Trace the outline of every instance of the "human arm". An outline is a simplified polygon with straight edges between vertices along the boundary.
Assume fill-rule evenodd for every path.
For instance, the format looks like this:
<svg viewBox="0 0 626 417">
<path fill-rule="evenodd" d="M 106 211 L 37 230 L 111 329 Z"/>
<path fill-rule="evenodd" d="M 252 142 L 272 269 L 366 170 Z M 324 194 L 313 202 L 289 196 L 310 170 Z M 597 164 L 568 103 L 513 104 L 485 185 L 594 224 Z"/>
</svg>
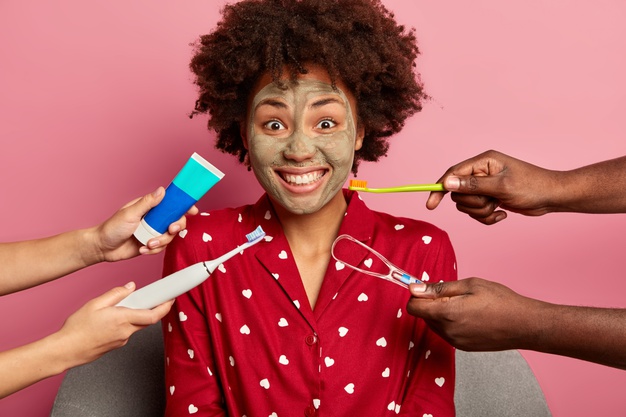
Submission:
<svg viewBox="0 0 626 417">
<path fill-rule="evenodd" d="M 136 288 L 133 282 L 123 287 L 117 287 L 88 302 L 68 318 L 60 330 L 35 342 L 0 353 L 0 399 L 46 378 L 59 374 L 73 367 L 94 361 L 107 352 L 125 345 L 133 333 L 160 320 L 170 309 L 172 301 L 160 305 L 151 310 L 136 310 L 114 306 Z"/>
<path fill-rule="evenodd" d="M 597 163 L 568 171 L 558 171 L 545 169 L 514 158 L 496 151 L 488 151 L 450 167 L 440 179 L 446 190 L 452 192 L 451 199 L 456 202 L 458 210 L 485 224 L 493 224 L 507 217 L 506 210 L 529 216 L 538 216 L 552 212 L 609 213 L 622 213 L 626 211 L 626 156 Z M 432 192 L 426 204 L 428 209 L 436 209 L 446 192 Z"/>
<path fill-rule="evenodd" d="M 101 224 L 90 228 L 66 232 L 55 236 L 39 239 L 20 242 L 0 243 L 0 295 L 8 294 L 38 285 L 55 279 L 96 263 L 104 261 L 112 262 L 131 258 L 140 254 L 152 254 L 160 252 L 186 224 L 186 219 L 183 217 L 170 225 L 167 233 L 150 240 L 146 246 L 142 246 L 133 236 L 142 216 L 161 201 L 164 195 L 164 189 L 160 186 L 156 191 L 126 204 L 110 218 Z M 189 213 L 194 215 L 197 210 L 194 206 Z"/>
<path fill-rule="evenodd" d="M 567 356 L 626 370 L 626 309 L 596 308 L 552 304 L 523 296 L 500 284 L 478 278 L 469 278 L 453 282 L 430 284 L 415 284 L 410 287 L 412 296 L 406 309 L 412 315 L 423 318 L 429 326 L 451 344 L 460 349 L 470 351 L 492 351 L 512 349 L 524 349 Z"/>
</svg>

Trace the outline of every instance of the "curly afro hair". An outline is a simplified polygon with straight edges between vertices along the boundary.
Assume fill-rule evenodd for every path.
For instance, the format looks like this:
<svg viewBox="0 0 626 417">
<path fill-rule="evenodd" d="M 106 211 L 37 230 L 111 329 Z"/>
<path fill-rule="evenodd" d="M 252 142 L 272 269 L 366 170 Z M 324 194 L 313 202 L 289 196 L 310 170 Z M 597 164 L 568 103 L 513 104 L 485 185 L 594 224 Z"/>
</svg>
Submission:
<svg viewBox="0 0 626 417">
<path fill-rule="evenodd" d="M 389 137 L 401 130 L 407 118 L 422 109 L 422 101 L 427 98 L 415 66 L 415 59 L 419 53 L 414 29 L 407 30 L 396 22 L 394 14 L 386 9 L 379 0 L 244 0 L 224 7 L 222 19 L 211 33 L 202 36 L 194 44 L 194 55 L 189 66 L 195 75 L 195 83 L 199 88 L 199 97 L 191 117 L 199 113 L 210 113 L 208 127 L 217 133 L 216 149 L 238 156 L 240 162 L 245 162 L 247 153 L 240 135 L 240 123 L 245 123 L 249 95 L 258 78 L 264 73 L 270 73 L 274 81 L 279 83 L 283 69 L 287 68 L 292 80 L 306 71 L 305 64 L 318 64 L 326 69 L 334 83 L 339 79 L 350 89 L 357 101 L 358 123 L 364 127 L 365 135 L 362 148 L 356 152 L 352 172 L 356 174 L 361 160 L 376 161 L 387 154 Z"/>
</svg>

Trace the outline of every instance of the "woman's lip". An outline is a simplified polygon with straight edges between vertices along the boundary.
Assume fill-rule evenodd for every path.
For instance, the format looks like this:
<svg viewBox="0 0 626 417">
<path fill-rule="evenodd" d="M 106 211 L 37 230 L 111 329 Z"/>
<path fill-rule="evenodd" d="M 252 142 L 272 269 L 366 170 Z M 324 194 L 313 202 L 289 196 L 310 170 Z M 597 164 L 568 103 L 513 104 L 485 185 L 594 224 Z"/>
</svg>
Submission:
<svg viewBox="0 0 626 417">
<path fill-rule="evenodd" d="M 297 170 L 277 170 L 276 172 L 281 181 L 290 191 L 299 193 L 308 192 L 318 187 L 328 171 L 327 169 L 316 169 L 314 170 L 308 170 L 304 171 L 300 170 L 296 171 Z"/>
</svg>

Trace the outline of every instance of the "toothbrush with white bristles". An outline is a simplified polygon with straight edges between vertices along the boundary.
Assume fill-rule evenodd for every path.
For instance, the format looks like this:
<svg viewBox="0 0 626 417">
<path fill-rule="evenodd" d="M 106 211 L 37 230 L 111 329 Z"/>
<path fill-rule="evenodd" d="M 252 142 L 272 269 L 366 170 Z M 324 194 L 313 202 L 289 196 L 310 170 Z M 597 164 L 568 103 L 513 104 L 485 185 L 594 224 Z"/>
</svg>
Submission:
<svg viewBox="0 0 626 417">
<path fill-rule="evenodd" d="M 220 265 L 237 254 L 259 242 L 265 237 L 265 233 L 259 225 L 254 231 L 246 235 L 247 241 L 242 245 L 235 248 L 223 255 L 215 259 L 196 263 L 152 283 L 132 293 L 123 300 L 117 304 L 117 306 L 138 309 L 151 309 L 188 291 L 205 281 Z"/>
</svg>

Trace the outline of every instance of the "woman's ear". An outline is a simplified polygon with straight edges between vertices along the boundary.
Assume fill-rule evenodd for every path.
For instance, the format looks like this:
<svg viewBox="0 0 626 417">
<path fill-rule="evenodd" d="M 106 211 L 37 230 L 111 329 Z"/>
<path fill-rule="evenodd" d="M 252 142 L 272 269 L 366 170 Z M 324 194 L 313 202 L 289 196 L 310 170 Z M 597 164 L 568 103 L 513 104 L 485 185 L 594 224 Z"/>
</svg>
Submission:
<svg viewBox="0 0 626 417">
<path fill-rule="evenodd" d="M 363 125 L 359 123 L 357 127 L 357 131 L 355 143 L 355 151 L 359 150 L 362 146 L 365 132 L 364 127 Z"/>
<path fill-rule="evenodd" d="M 248 144 L 248 140 L 247 136 L 246 127 L 244 124 L 245 123 L 240 123 L 240 135 L 242 139 L 243 145 L 246 150 L 249 150 Z"/>
</svg>

